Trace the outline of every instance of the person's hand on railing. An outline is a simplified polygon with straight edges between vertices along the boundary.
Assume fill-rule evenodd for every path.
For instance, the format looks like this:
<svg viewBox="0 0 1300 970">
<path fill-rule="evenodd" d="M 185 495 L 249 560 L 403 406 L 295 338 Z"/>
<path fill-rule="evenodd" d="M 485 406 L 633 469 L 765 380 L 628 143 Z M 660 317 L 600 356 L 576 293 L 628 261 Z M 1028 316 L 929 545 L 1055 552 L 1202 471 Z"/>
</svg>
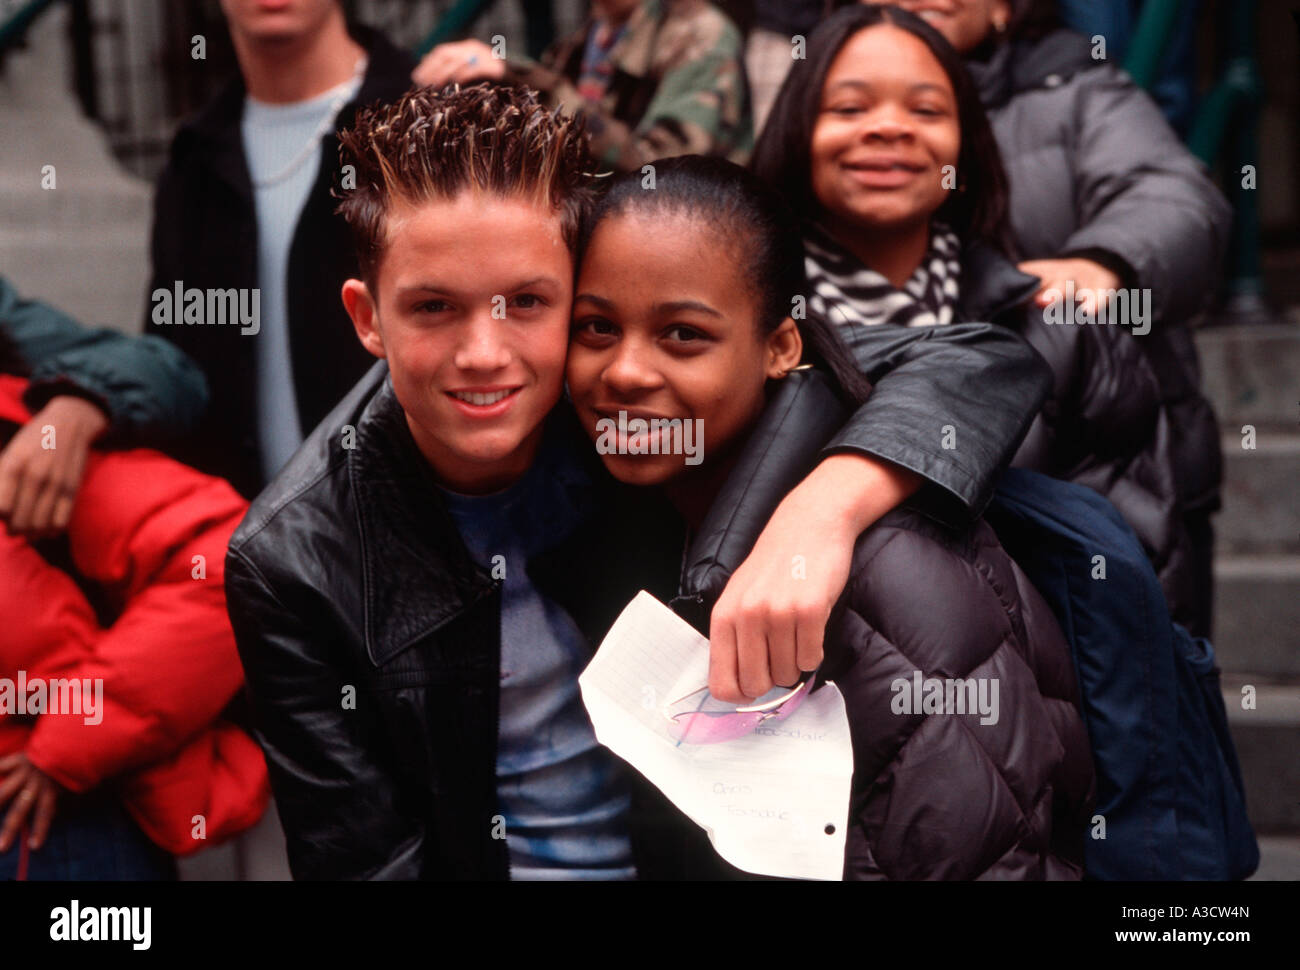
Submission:
<svg viewBox="0 0 1300 970">
<path fill-rule="evenodd" d="M 10 534 L 39 538 L 60 532 L 67 527 L 84 472 L 91 444 L 108 428 L 108 418 L 98 406 L 80 397 L 61 395 L 52 399 L 17 432 L 0 454 L 0 519 L 6 523 Z"/>
<path fill-rule="evenodd" d="M 417 84 L 434 86 L 439 88 L 454 82 L 463 84 L 483 80 L 501 80 L 505 75 L 505 60 L 495 54 L 492 47 L 482 41 L 471 39 L 437 45 L 421 60 L 412 74 L 412 78 Z"/>
</svg>

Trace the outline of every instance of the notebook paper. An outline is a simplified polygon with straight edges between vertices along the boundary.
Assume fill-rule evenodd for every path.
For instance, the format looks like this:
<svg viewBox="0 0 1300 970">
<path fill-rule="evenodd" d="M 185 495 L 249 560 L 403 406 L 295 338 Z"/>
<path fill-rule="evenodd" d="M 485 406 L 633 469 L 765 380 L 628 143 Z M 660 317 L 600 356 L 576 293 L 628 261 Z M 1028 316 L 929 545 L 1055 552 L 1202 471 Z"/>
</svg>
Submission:
<svg viewBox="0 0 1300 970">
<path fill-rule="evenodd" d="M 598 740 L 638 770 L 691 819 L 704 828 L 720 857 L 742 870 L 769 876 L 837 880 L 842 877 L 852 769 L 852 751 L 843 697 L 831 681 L 812 693 L 794 713 L 782 720 L 770 720 L 742 738 L 718 744 L 694 745 L 675 741 L 663 709 L 669 701 L 707 683 L 709 641 L 650 594 L 642 590 L 622 612 L 578 682 Z"/>
</svg>

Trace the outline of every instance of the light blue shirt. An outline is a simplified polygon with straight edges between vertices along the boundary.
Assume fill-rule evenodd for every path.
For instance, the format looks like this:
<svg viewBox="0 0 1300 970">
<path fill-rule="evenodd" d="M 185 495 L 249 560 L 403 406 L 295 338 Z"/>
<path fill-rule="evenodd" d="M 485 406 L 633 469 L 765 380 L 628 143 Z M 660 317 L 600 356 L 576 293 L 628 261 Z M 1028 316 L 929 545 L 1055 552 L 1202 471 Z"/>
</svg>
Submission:
<svg viewBox="0 0 1300 970">
<path fill-rule="evenodd" d="M 559 543 L 581 520 L 584 513 L 568 496 L 565 483 L 581 472 L 557 446 L 545 445 L 526 477 L 503 492 L 477 498 L 443 492 L 472 559 L 489 571 L 504 568 L 501 619 L 500 721 L 496 770 L 499 809 L 504 818 L 513 879 L 632 879 L 636 877 L 626 819 L 629 803 L 624 764 L 596 740 L 576 679 L 592 657 L 591 647 L 568 614 L 534 587 L 525 569 L 528 558 Z"/>
<path fill-rule="evenodd" d="M 321 125 L 355 94 L 361 79 L 354 78 L 309 100 L 287 104 L 268 104 L 246 96 L 242 121 L 243 148 L 253 185 L 257 224 L 258 284 L 260 291 L 260 329 L 257 334 L 239 338 L 255 340 L 257 421 L 259 447 L 265 478 L 273 478 L 302 443 L 303 435 L 297 408 L 289 343 L 287 276 L 291 243 L 303 208 L 319 172 Z M 290 172 L 266 186 L 257 184 L 283 172 L 296 159 L 301 159 Z"/>
</svg>

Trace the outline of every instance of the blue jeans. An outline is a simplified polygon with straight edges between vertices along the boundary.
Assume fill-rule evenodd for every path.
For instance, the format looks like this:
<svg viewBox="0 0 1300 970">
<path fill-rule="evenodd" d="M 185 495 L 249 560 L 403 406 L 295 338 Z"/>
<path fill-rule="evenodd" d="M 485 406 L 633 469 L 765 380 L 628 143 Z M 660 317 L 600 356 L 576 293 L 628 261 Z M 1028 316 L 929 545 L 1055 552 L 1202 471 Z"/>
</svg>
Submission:
<svg viewBox="0 0 1300 970">
<path fill-rule="evenodd" d="M 1196 22 L 1201 0 L 1185 0 L 1185 9 L 1176 22 L 1151 93 L 1173 128 L 1185 137 L 1190 127 L 1196 107 Z M 1130 45 L 1141 7 L 1141 0 L 1058 0 L 1060 15 L 1067 26 L 1090 37 L 1100 34 L 1106 38 L 1107 60 L 1120 64 Z"/>
<path fill-rule="evenodd" d="M 58 802 L 50 832 L 44 845 L 28 854 L 27 879 L 34 881 L 96 881 L 173 880 L 177 877 L 174 858 L 150 841 L 129 816 L 111 791 L 97 791 L 81 796 L 66 796 Z M 17 841 L 7 852 L 0 854 L 0 881 L 14 880 L 17 875 L 20 846 Z"/>
</svg>

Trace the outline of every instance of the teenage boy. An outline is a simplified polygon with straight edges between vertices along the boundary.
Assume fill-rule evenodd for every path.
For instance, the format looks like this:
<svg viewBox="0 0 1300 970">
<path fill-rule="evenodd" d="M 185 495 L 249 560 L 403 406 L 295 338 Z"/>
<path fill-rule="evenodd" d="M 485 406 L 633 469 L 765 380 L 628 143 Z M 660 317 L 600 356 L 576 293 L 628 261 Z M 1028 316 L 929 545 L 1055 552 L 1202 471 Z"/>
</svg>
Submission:
<svg viewBox="0 0 1300 970">
<path fill-rule="evenodd" d="M 336 296 L 343 281 L 356 275 L 355 255 L 346 225 L 335 215 L 331 187 L 339 174 L 336 130 L 351 123 L 357 105 L 396 98 L 409 86 L 413 60 L 374 31 L 346 23 L 340 0 L 221 0 L 241 73 L 208 107 L 178 130 L 157 187 L 152 247 L 153 271 L 145 331 L 172 340 L 202 366 L 212 393 L 206 422 L 176 453 L 189 464 L 230 480 L 245 497 L 255 495 L 370 365 Z M 203 308 L 240 306 L 251 322 L 215 326 L 211 311 L 198 320 L 188 308 L 192 291 L 203 296 Z"/>
<path fill-rule="evenodd" d="M 342 141 L 358 180 L 339 207 L 356 232 L 362 277 L 343 284 L 343 299 L 363 346 L 383 359 L 324 420 L 273 484 L 256 501 L 230 543 L 226 576 L 229 606 L 296 878 L 611 878 L 718 875 L 717 861 L 700 832 L 595 742 L 575 680 L 618 611 L 642 585 L 668 598 L 648 577 L 673 576 L 682 551 L 655 547 L 657 507 L 627 507 L 561 398 L 578 218 L 597 171 L 579 121 L 545 107 L 524 89 L 480 85 L 464 90 L 412 92 L 392 106 L 365 111 Z M 716 695 L 754 696 L 818 664 L 825 619 L 844 586 L 847 560 L 857 534 L 921 485 L 936 515 L 947 505 L 981 508 L 998 468 L 1005 465 L 1047 387 L 1033 351 L 996 331 L 949 327 L 948 333 L 883 335 L 876 391 L 821 465 L 787 497 L 758 541 L 730 614 L 712 614 L 711 685 Z M 941 386 L 954 368 L 985 385 L 1001 408 L 962 427 L 976 440 L 968 457 L 1000 455 L 975 476 L 897 427 L 920 402 L 949 407 Z M 794 554 L 807 555 L 807 580 L 791 583 L 789 569 Z M 871 457 L 898 454 L 922 475 Z"/>
</svg>

